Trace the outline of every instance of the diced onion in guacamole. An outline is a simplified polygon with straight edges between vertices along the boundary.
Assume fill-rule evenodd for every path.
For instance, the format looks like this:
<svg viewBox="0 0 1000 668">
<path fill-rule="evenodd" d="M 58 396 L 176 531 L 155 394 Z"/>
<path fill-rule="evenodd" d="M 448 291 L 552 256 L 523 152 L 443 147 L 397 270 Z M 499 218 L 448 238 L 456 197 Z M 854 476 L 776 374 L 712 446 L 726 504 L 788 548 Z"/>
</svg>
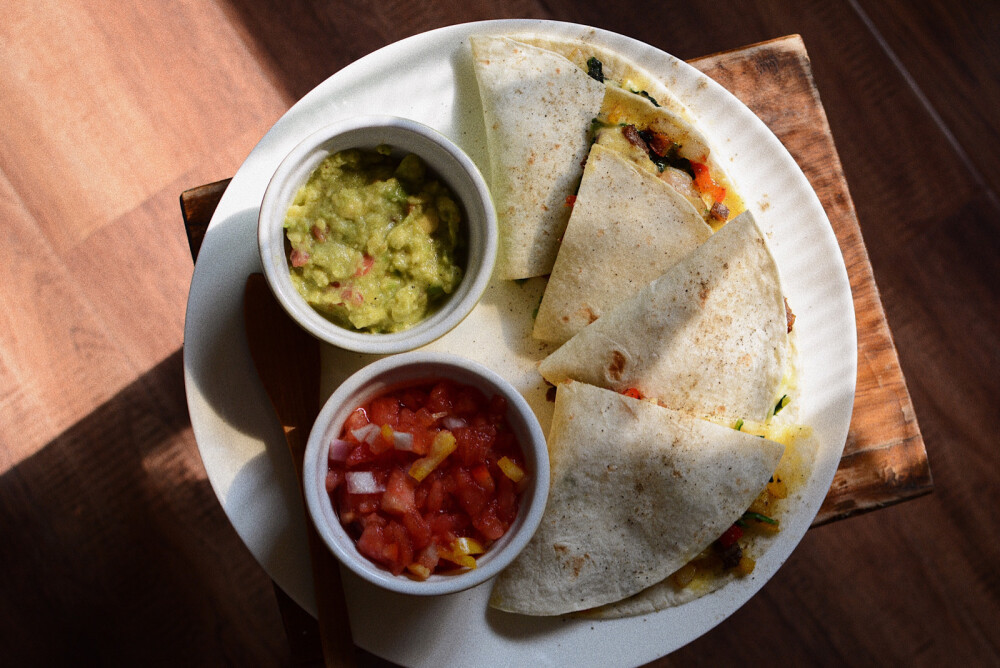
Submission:
<svg viewBox="0 0 1000 668">
<path fill-rule="evenodd" d="M 391 155 L 386 146 L 374 151 L 346 150 L 327 157 L 314 171 L 305 185 L 300 188 L 286 214 L 284 225 L 290 247 L 289 258 L 291 281 L 311 306 L 333 322 L 348 329 L 377 333 L 404 331 L 426 318 L 456 289 L 463 275 L 459 261 L 461 212 L 453 196 L 441 182 L 433 178 L 420 158 L 411 154 L 400 159 Z"/>
</svg>

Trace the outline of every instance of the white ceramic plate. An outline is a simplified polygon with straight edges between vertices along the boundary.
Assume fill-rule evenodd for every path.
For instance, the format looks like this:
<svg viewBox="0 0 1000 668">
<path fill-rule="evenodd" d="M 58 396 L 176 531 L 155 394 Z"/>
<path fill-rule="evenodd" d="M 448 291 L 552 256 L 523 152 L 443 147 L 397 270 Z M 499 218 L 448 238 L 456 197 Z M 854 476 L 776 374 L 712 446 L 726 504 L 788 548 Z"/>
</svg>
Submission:
<svg viewBox="0 0 1000 668">
<path fill-rule="evenodd" d="M 612 621 L 531 618 L 497 612 L 486 607 L 490 583 L 459 594 L 436 598 L 409 598 L 383 592 L 344 572 L 354 640 L 369 651 L 405 665 L 463 665 L 487 655 L 497 665 L 636 665 L 663 656 L 711 629 L 749 599 L 780 567 L 808 528 L 829 488 L 845 443 L 853 402 L 856 372 L 856 335 L 853 306 L 845 265 L 830 224 L 813 190 L 786 150 L 761 121 L 729 93 L 691 67 L 657 49 L 621 35 L 570 24 L 526 20 L 464 24 L 417 35 L 370 54 L 329 78 L 291 108 L 255 147 L 226 190 L 201 247 L 190 290 L 184 344 L 185 383 L 193 428 L 212 486 L 237 532 L 268 574 L 304 608 L 315 610 L 305 534 L 305 512 L 282 434 L 254 370 L 243 333 L 242 296 L 246 275 L 261 270 L 256 249 L 256 221 L 264 190 L 281 159 L 306 135 L 331 121 L 363 113 L 393 114 L 423 122 L 454 139 L 489 176 L 479 97 L 467 41 L 471 34 L 528 31 L 587 37 L 624 54 L 663 79 L 695 114 L 771 243 L 793 311 L 800 359 L 798 419 L 813 428 L 819 446 L 812 472 L 773 546 L 758 562 L 754 573 L 692 603 L 646 616 Z M 552 413 L 535 365 L 548 349 L 530 338 L 531 315 L 544 284 L 535 279 L 522 284 L 494 281 L 471 317 L 432 346 L 468 356 L 498 371 L 523 392 L 546 429 Z M 324 399 L 345 376 L 375 358 L 326 348 L 323 352 Z"/>
</svg>

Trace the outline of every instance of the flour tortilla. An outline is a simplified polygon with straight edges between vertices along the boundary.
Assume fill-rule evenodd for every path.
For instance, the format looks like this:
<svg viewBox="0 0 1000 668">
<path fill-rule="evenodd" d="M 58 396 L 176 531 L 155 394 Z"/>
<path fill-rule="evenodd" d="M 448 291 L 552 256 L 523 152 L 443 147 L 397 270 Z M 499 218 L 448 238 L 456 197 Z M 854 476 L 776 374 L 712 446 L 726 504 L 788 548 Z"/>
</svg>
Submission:
<svg viewBox="0 0 1000 668">
<path fill-rule="evenodd" d="M 589 146 L 587 133 L 592 120 L 599 113 L 606 88 L 560 54 L 503 37 L 477 36 L 471 38 L 474 65 L 481 96 L 490 161 L 492 189 L 501 235 L 498 273 L 502 278 L 519 279 L 548 274 L 555 260 L 559 242 L 571 213 L 565 199 L 577 189 Z"/>
<path fill-rule="evenodd" d="M 607 85 L 599 119 L 611 127 L 599 134 L 599 142 L 607 144 L 608 134 L 620 134 L 620 125 L 633 125 L 640 130 L 650 130 L 664 134 L 679 145 L 679 155 L 694 162 L 705 164 L 715 182 L 726 189 L 724 203 L 733 218 L 746 209 L 744 202 L 712 148 L 710 139 L 701 129 L 695 116 L 673 93 L 665 83 L 624 56 L 592 42 L 588 33 L 578 38 L 563 38 L 520 33 L 512 37 L 518 41 L 562 55 L 586 72 L 590 58 L 595 58 L 601 62 L 604 79 Z M 703 204 L 695 192 L 692 201 L 700 211 L 706 204 L 705 217 L 713 228 L 721 227 L 721 222 L 710 218 L 707 209 L 713 204 L 709 198 Z M 638 156 L 620 143 L 613 148 L 640 160 L 645 169 L 652 169 L 652 164 L 641 151 Z M 692 190 L 689 184 L 685 190 Z"/>
<path fill-rule="evenodd" d="M 542 523 L 524 552 L 496 579 L 490 605 L 505 611 L 531 615 L 560 615 L 622 600 L 662 580 L 699 554 L 737 520 L 763 489 L 781 458 L 784 445 L 583 383 L 571 382 L 559 386 L 549 440 L 552 486 Z"/>
<path fill-rule="evenodd" d="M 591 150 L 566 232 L 536 317 L 532 336 L 545 341 L 561 344 L 623 300 L 633 295 L 709 238 L 713 232 L 689 201 L 651 172 L 642 170 L 631 161 L 600 145 L 595 145 Z"/>
<path fill-rule="evenodd" d="M 629 299 L 575 335 L 541 363 L 540 372 L 553 385 L 571 378 L 617 391 L 635 388 L 645 397 L 653 397 L 672 408 L 707 417 L 765 421 L 773 410 L 789 357 L 784 298 L 778 271 L 765 239 L 749 212 L 726 224 L 695 251 Z"/>
<path fill-rule="evenodd" d="M 597 58 L 601 63 L 605 81 L 630 92 L 640 94 L 644 92 L 656 100 L 662 109 L 687 123 L 694 124 L 694 117 L 687 108 L 671 91 L 665 83 L 623 55 L 591 41 L 586 34 L 578 38 L 556 37 L 531 33 L 516 33 L 510 36 L 519 42 L 562 55 L 583 71 L 587 71 L 589 58 Z"/>
</svg>

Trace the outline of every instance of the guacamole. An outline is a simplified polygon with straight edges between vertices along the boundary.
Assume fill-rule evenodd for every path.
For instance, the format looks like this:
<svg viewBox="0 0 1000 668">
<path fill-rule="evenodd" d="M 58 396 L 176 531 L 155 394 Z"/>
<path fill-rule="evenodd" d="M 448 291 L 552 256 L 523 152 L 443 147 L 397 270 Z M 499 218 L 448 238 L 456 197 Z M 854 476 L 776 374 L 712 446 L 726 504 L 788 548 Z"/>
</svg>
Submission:
<svg viewBox="0 0 1000 668">
<path fill-rule="evenodd" d="M 400 158 L 392 156 L 389 147 L 380 146 L 374 151 L 351 149 L 329 156 L 312 173 L 307 183 L 299 189 L 286 215 L 284 225 L 289 246 L 290 279 L 309 304 L 334 323 L 352 330 L 381 333 L 406 330 L 429 316 L 458 285 L 463 275 L 456 256 L 462 245 L 460 237 L 461 212 L 449 190 L 431 176 L 422 160 L 412 153 Z"/>
</svg>

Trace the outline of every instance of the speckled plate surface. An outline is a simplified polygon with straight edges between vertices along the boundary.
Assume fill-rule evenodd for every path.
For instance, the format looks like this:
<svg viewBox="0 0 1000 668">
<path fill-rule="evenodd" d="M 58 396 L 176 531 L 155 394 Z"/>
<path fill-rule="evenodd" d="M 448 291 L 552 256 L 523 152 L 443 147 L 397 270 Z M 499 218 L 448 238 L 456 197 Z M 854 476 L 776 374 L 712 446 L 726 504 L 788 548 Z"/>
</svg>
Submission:
<svg viewBox="0 0 1000 668">
<path fill-rule="evenodd" d="M 797 418 L 812 428 L 818 448 L 808 481 L 793 501 L 779 537 L 758 562 L 754 573 L 694 602 L 646 616 L 609 621 L 525 617 L 493 611 L 486 606 L 490 583 L 459 594 L 435 598 L 409 598 L 384 592 L 344 573 L 354 640 L 367 650 L 404 665 L 465 665 L 471 657 L 487 656 L 497 665 L 637 665 L 663 656 L 714 627 L 755 594 L 786 560 L 808 528 L 830 486 L 846 438 L 854 397 L 857 349 L 853 304 L 843 259 L 827 217 L 804 175 L 775 136 L 736 98 L 690 66 L 653 47 L 621 35 L 572 24 L 523 20 L 463 24 L 421 34 L 380 49 L 330 77 L 291 108 L 260 141 L 232 180 L 215 213 L 198 256 L 189 296 L 184 347 L 185 383 L 193 428 L 212 486 L 235 529 L 269 575 L 307 610 L 315 608 L 305 535 L 305 512 L 282 434 L 252 366 L 242 324 L 242 294 L 246 275 L 261 270 L 256 247 L 256 219 L 266 185 L 281 159 L 308 133 L 334 120 L 366 113 L 392 114 L 420 121 L 448 135 L 470 155 L 488 178 L 489 168 L 479 100 L 468 43 L 470 34 L 532 31 L 570 37 L 584 36 L 625 55 L 666 82 L 695 115 L 712 140 L 715 151 L 769 239 L 794 311 L 799 362 Z M 462 354 L 497 370 L 523 392 L 546 430 L 552 414 L 536 365 L 549 349 L 530 338 L 531 315 L 545 285 L 540 278 L 521 283 L 494 280 L 470 317 L 430 347 Z M 327 348 L 323 350 L 323 399 L 354 370 L 376 358 Z"/>
</svg>

